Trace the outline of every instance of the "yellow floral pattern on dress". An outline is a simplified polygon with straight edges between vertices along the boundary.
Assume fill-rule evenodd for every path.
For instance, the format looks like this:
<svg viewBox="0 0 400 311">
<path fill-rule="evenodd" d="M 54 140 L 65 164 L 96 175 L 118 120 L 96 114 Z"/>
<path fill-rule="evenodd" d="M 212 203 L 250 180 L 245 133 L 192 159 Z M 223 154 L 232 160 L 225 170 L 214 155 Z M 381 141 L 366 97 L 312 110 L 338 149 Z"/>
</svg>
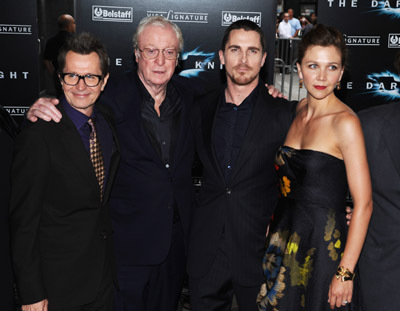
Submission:
<svg viewBox="0 0 400 311">
<path fill-rule="evenodd" d="M 340 239 L 341 234 L 339 230 L 335 229 L 336 222 L 335 217 L 335 213 L 333 210 L 329 210 L 328 215 L 328 219 L 325 227 L 325 231 L 324 240 L 329 243 L 327 248 L 329 251 L 329 258 L 330 256 L 333 261 L 336 261 L 339 257 L 339 255 L 341 256 L 344 254 L 339 254 L 337 250 L 340 250 L 342 243 Z"/>
<path fill-rule="evenodd" d="M 284 298 L 284 290 L 289 284 L 285 284 L 285 274 L 290 272 L 290 286 L 301 286 L 306 288 L 312 271 L 315 248 L 309 249 L 303 263 L 301 263 L 296 260 L 296 256 L 301 242 L 301 237 L 295 232 L 289 236 L 289 232 L 279 230 L 271 235 L 268 249 L 264 258 L 264 262 L 263 267 L 266 272 L 272 276 L 276 276 L 270 279 L 266 285 L 269 290 L 268 291 L 263 287 L 258 296 L 257 301 L 260 307 L 264 307 L 268 305 L 275 307 L 278 305 L 279 299 Z"/>
</svg>

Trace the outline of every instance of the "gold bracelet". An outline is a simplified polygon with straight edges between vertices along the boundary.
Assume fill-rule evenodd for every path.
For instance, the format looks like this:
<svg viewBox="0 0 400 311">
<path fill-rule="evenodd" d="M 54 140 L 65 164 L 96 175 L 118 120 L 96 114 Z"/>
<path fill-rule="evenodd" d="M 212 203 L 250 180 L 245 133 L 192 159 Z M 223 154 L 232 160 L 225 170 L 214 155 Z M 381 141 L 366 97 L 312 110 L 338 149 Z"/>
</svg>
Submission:
<svg viewBox="0 0 400 311">
<path fill-rule="evenodd" d="M 336 277 L 337 279 L 341 279 L 342 282 L 352 280 L 350 281 L 354 280 L 355 273 L 350 272 L 350 270 L 342 266 L 339 266 L 336 273 Z"/>
</svg>

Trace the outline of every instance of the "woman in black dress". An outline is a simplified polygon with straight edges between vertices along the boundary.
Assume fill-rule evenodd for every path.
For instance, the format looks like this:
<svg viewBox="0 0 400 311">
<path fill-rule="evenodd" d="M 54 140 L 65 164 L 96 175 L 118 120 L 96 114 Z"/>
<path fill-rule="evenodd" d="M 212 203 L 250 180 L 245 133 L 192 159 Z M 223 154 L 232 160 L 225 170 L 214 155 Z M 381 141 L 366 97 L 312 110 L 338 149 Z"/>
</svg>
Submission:
<svg viewBox="0 0 400 311">
<path fill-rule="evenodd" d="M 340 84 L 347 53 L 342 34 L 334 28 L 318 25 L 304 36 L 299 46 L 298 71 L 301 80 L 308 92 L 307 97 L 298 104 L 295 118 L 289 130 L 284 144 L 277 153 L 275 163 L 280 182 L 281 198 L 270 227 L 263 265 L 266 279 L 266 283 L 261 290 L 258 301 L 260 310 L 288 311 L 297 310 L 317 311 L 333 309 L 349 310 L 352 297 L 354 270 L 362 248 L 372 210 L 371 186 L 362 130 L 356 114 L 335 96 L 334 89 Z M 348 233 L 345 216 L 345 201 L 347 190 L 348 184 L 354 203 L 354 210 Z"/>
</svg>

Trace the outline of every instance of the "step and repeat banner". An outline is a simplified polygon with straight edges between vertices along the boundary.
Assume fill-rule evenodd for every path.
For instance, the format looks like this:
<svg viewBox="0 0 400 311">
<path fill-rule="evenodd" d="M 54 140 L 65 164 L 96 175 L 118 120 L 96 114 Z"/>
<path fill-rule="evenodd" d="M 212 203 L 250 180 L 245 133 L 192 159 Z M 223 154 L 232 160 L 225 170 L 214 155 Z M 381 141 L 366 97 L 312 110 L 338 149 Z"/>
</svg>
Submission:
<svg viewBox="0 0 400 311">
<path fill-rule="evenodd" d="M 206 81 L 215 86 L 222 82 L 223 76 L 221 72 L 218 55 L 224 31 L 231 23 L 239 19 L 250 19 L 259 25 L 266 34 L 268 58 L 263 70 L 262 75 L 265 81 L 271 82 L 273 75 L 273 59 L 275 36 L 276 10 L 277 6 L 276 0 L 270 1 L 249 0 L 244 2 L 240 0 L 204 0 L 200 1 L 190 0 L 185 1 L 175 0 L 109 0 L 105 1 L 97 0 L 88 0 L 84 1 L 76 1 L 76 19 L 78 32 L 87 31 L 93 33 L 105 43 L 110 57 L 110 67 L 111 75 L 122 72 L 132 70 L 134 63 L 132 38 L 139 21 L 146 16 L 161 15 L 176 23 L 181 28 L 185 42 L 179 65 L 177 69 L 180 75 Z"/>
<path fill-rule="evenodd" d="M 17 1 L 11 0 L 1 0 L 0 21 L 0 104 L 6 108 L 11 115 L 19 117 L 23 116 L 27 108 L 39 95 L 39 71 L 38 58 L 39 52 L 36 1 L 24 0 Z"/>
<path fill-rule="evenodd" d="M 396 53 L 400 52 L 400 0 L 379 1 L 375 0 L 318 0 L 318 20 L 327 25 L 335 26 L 344 34 L 349 51 L 348 69 L 342 81 L 342 88 L 338 93 L 342 100 L 357 111 L 373 106 L 400 100 L 400 77 L 393 64 Z"/>
</svg>

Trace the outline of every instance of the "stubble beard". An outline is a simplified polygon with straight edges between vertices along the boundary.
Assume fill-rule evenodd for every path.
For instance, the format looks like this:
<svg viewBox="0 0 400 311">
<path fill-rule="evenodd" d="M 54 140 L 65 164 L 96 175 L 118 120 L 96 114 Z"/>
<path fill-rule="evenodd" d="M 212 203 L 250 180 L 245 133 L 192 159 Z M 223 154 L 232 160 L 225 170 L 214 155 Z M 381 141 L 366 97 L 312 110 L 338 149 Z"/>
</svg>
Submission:
<svg viewBox="0 0 400 311">
<path fill-rule="evenodd" d="M 257 79 L 259 75 L 258 73 L 251 75 L 241 74 L 234 71 L 238 68 L 238 66 L 233 68 L 234 70 L 232 73 L 227 73 L 228 78 L 235 84 L 237 85 L 241 85 L 243 86 L 251 84 L 253 81 Z M 251 67 L 247 66 L 247 68 L 252 69 Z"/>
</svg>

